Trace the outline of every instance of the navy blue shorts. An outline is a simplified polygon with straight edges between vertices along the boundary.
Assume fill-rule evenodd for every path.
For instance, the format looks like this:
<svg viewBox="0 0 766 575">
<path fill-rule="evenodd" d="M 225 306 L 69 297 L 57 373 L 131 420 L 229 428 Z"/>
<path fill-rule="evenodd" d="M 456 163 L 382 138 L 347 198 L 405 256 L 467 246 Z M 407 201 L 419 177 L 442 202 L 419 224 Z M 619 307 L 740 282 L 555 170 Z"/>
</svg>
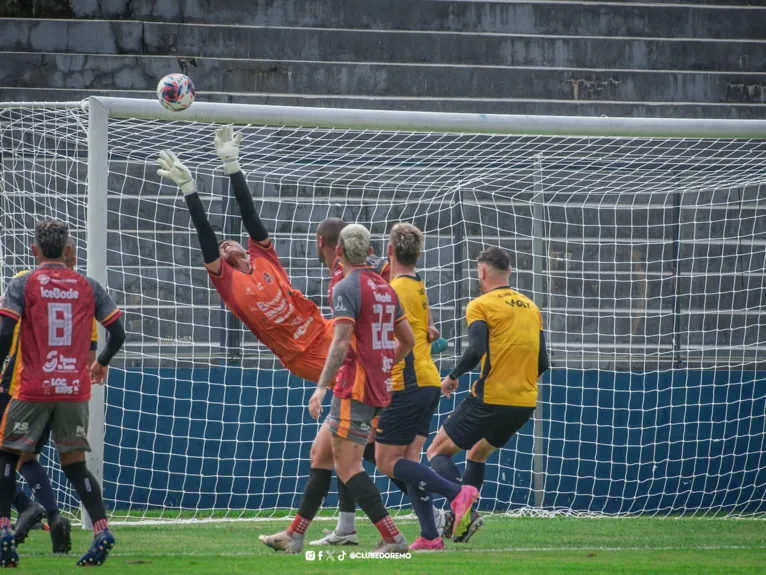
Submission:
<svg viewBox="0 0 766 575">
<path fill-rule="evenodd" d="M 491 446 L 498 448 L 503 447 L 508 441 L 530 418 L 534 411 L 535 407 L 524 407 L 486 404 L 472 395 L 468 396 L 449 417 L 443 427 L 448 437 L 461 449 L 469 450 L 482 439 L 486 439 Z"/>
<path fill-rule="evenodd" d="M 394 445 L 410 445 L 418 435 L 428 437 L 430 431 L 432 418 L 438 406 L 441 393 L 441 387 L 429 386 L 393 392 L 391 403 L 385 408 L 380 416 L 376 431 L 375 441 L 383 444 Z"/>
</svg>

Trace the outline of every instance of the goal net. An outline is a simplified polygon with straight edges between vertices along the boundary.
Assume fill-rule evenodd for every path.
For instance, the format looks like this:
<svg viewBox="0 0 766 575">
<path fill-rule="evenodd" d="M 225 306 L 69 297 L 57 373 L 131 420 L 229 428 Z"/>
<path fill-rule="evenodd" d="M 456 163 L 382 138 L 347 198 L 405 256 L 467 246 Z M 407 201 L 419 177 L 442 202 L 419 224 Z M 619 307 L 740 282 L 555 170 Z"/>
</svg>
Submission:
<svg viewBox="0 0 766 575">
<path fill-rule="evenodd" d="M 90 128 L 88 104 L 0 105 L 0 261 L 4 286 L 16 272 L 34 265 L 29 247 L 35 219 L 54 216 L 67 221 L 78 244 L 78 268 L 86 270 L 86 258 L 105 257 L 108 289 L 124 312 L 128 341 L 111 368 L 105 397 L 102 486 L 113 520 L 243 519 L 297 508 L 309 472 L 309 447 L 319 427 L 305 409 L 314 385 L 290 375 L 222 305 L 203 268 L 195 234 L 179 189 L 160 181 L 154 161 L 160 149 L 173 149 L 196 176 L 201 197 L 219 237 L 245 240 L 225 175 L 211 145 L 216 124 L 234 119 L 245 134 L 241 162 L 257 207 L 294 286 L 327 310 L 328 270 L 317 261 L 315 227 L 324 217 L 336 216 L 370 227 L 378 254 L 386 248 L 386 233 L 397 220 L 414 222 L 425 234 L 425 250 L 420 265 L 437 325 L 451 348 L 436 360 L 442 371 L 451 368 L 465 341 L 464 306 L 477 295 L 475 257 L 480 247 L 499 244 L 513 255 L 512 285 L 541 307 L 553 367 L 540 381 L 540 400 L 534 419 L 489 461 L 479 509 L 496 513 L 677 514 L 766 517 L 766 137 L 682 137 L 682 127 L 670 120 L 660 132 L 674 137 L 614 135 L 569 136 L 559 123 L 558 135 L 536 135 L 534 118 L 526 118 L 525 135 L 492 134 L 472 116 L 454 117 L 465 130 L 429 128 L 432 122 L 375 130 L 374 123 L 348 128 L 348 117 L 338 113 L 337 126 L 318 110 L 319 121 L 290 127 L 269 121 L 264 107 L 195 104 L 196 122 L 188 114 L 170 116 L 156 102 L 139 102 L 143 120 L 119 112 L 120 100 L 113 100 L 107 133 Z M 42 458 L 53 472 L 62 505 L 77 508 L 76 499 L 59 472 L 56 456 L 47 449 Z M 390 509 L 410 509 L 407 501 L 386 478 L 375 476 Z M 434 430 L 466 395 L 468 377 L 452 400 L 442 400 Z M 94 175 L 108 169 L 106 189 L 95 189 Z M 106 196 L 106 213 L 98 216 L 92 199 Z M 324 508 L 336 506 L 335 483 Z M 93 166 L 105 146 L 108 164 Z M 555 133 L 541 118 L 539 133 Z M 744 133 L 739 122 L 728 135 Z"/>
</svg>

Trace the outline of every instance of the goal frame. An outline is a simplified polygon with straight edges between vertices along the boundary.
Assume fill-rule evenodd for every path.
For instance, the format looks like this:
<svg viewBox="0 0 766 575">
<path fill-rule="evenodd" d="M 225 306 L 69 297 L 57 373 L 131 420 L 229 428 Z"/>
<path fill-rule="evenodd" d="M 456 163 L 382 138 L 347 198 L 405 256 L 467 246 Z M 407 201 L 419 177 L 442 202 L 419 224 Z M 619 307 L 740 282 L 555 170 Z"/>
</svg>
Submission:
<svg viewBox="0 0 766 575">
<path fill-rule="evenodd" d="M 344 109 L 197 102 L 187 110 L 176 112 L 167 111 L 157 100 L 94 96 L 79 102 L 28 102 L 0 103 L 0 108 L 18 107 L 37 108 L 78 108 L 88 112 L 87 219 L 87 274 L 103 284 L 107 284 L 107 207 L 109 166 L 108 151 L 109 118 L 114 118 L 264 125 L 294 127 L 415 131 L 420 132 L 550 136 L 675 138 L 766 139 L 766 120 L 680 119 L 549 116 Z M 92 450 L 88 457 L 88 466 L 99 481 L 103 482 L 105 415 L 105 394 L 103 386 L 95 386 L 92 393 L 89 438 Z M 544 405 L 539 402 L 533 422 L 533 489 L 535 506 L 542 506 L 544 481 L 542 427 Z M 542 270 L 545 257 L 542 218 L 533 226 L 532 251 L 535 290 L 542 292 Z M 535 183 L 536 197 L 542 198 L 542 182 L 538 176 Z M 533 213 L 542 215 L 543 203 L 534 200 Z M 105 340 L 103 327 L 99 327 L 99 350 L 103 347 Z M 92 525 L 83 508 L 83 527 L 88 529 Z"/>
</svg>

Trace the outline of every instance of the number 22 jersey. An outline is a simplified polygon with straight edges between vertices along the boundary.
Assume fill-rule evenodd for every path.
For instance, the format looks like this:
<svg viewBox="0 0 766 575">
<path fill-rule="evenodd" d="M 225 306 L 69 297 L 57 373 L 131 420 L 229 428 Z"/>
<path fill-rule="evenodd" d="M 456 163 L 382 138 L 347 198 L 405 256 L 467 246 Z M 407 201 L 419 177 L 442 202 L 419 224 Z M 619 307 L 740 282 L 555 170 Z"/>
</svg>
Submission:
<svg viewBox="0 0 766 575">
<path fill-rule="evenodd" d="M 44 264 L 28 274 L 12 279 L 5 294 L 0 314 L 22 321 L 20 335 L 22 365 L 16 397 L 21 400 L 35 402 L 83 402 L 91 399 L 90 367 L 88 363 L 93 317 L 106 326 L 116 321 L 122 313 L 103 287 L 98 282 L 66 268 L 63 264 Z"/>
<path fill-rule="evenodd" d="M 354 324 L 354 332 L 349 350 L 343 363 L 337 373 L 333 392 L 336 397 L 344 399 L 349 398 L 371 406 L 386 407 L 391 401 L 392 386 L 391 377 L 394 355 L 394 332 L 395 324 L 407 319 L 394 290 L 373 268 L 356 268 L 334 286 L 331 296 L 334 323 L 347 322 Z"/>
</svg>

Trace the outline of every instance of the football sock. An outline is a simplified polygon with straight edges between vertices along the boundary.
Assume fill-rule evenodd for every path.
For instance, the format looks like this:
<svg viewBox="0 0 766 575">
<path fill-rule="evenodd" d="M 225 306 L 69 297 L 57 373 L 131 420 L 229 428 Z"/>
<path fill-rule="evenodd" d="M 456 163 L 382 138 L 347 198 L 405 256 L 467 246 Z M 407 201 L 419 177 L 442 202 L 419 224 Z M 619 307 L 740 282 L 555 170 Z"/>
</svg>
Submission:
<svg viewBox="0 0 766 575">
<path fill-rule="evenodd" d="M 366 445 L 363 456 L 365 460 L 372 464 L 376 468 L 375 449 L 375 443 L 371 442 Z M 395 478 L 390 478 L 391 480 L 403 494 L 408 495 L 407 486 L 406 482 L 400 480 Z"/>
<path fill-rule="evenodd" d="M 31 460 L 22 465 L 19 471 L 24 478 L 31 489 L 34 497 L 45 509 L 51 523 L 51 516 L 55 517 L 58 513 L 57 501 L 49 478 L 45 469 L 37 460 Z"/>
<path fill-rule="evenodd" d="M 345 484 L 338 478 L 337 481 L 338 488 L 339 512 L 339 516 L 335 532 L 339 535 L 347 535 L 355 532 L 355 516 L 356 502 Z"/>
<path fill-rule="evenodd" d="M 311 523 L 311 520 L 304 518 L 299 514 L 296 515 L 291 524 L 286 530 L 286 533 L 294 539 L 298 538 L 302 539 Z"/>
<path fill-rule="evenodd" d="M 402 458 L 395 463 L 393 471 L 394 476 L 409 483 L 420 486 L 426 491 L 439 494 L 451 501 L 457 497 L 461 490 L 461 486 L 448 480 L 436 473 L 431 469 L 413 461 Z"/>
<path fill-rule="evenodd" d="M 431 497 L 429 493 L 423 490 L 418 485 L 410 484 L 408 486 L 411 503 L 420 524 L 420 535 L 428 540 L 432 540 L 438 537 L 438 532 L 436 527 L 434 510 Z"/>
<path fill-rule="evenodd" d="M 31 503 L 31 499 L 29 497 L 24 491 L 21 485 L 17 481 L 16 492 L 13 499 L 13 506 L 19 514 L 23 513 L 28 508 Z"/>
<path fill-rule="evenodd" d="M 337 535 L 349 535 L 355 533 L 355 512 L 340 512 L 338 520 L 335 531 Z"/>
<path fill-rule="evenodd" d="M 458 483 L 462 483 L 462 477 L 457 467 L 450 457 L 446 455 L 435 455 L 430 461 L 431 468 L 442 477 L 450 481 Z"/>
<path fill-rule="evenodd" d="M 332 476 L 332 470 L 312 468 L 304 492 L 298 512 L 291 526 L 287 529 L 287 533 L 291 535 L 295 533 L 302 536 L 315 516 L 321 506 L 324 499 L 328 494 Z"/>
<path fill-rule="evenodd" d="M 387 515 L 382 519 L 374 524 L 376 528 L 377 528 L 382 538 L 387 542 L 393 542 L 398 540 L 401 536 L 393 521 L 389 515 Z"/>
<path fill-rule="evenodd" d="M 388 515 L 379 492 L 369 475 L 363 471 L 349 478 L 346 484 L 359 506 L 373 523 L 377 523 Z"/>
<path fill-rule="evenodd" d="M 465 471 L 463 477 L 463 484 L 474 486 L 478 490 L 480 490 L 484 480 L 485 474 L 485 462 L 478 462 L 466 459 Z"/>
<path fill-rule="evenodd" d="M 97 534 L 108 527 L 105 508 L 99 483 L 89 470 L 84 462 L 77 462 L 62 466 L 62 470 L 76 491 L 83 505 L 88 513 L 93 524 L 94 534 Z"/>
<path fill-rule="evenodd" d="M 6 527 L 10 528 L 10 517 L 12 501 L 16 493 L 16 465 L 19 459 L 19 455 L 14 454 L 2 451 L 0 454 L 0 528 Z"/>
</svg>

